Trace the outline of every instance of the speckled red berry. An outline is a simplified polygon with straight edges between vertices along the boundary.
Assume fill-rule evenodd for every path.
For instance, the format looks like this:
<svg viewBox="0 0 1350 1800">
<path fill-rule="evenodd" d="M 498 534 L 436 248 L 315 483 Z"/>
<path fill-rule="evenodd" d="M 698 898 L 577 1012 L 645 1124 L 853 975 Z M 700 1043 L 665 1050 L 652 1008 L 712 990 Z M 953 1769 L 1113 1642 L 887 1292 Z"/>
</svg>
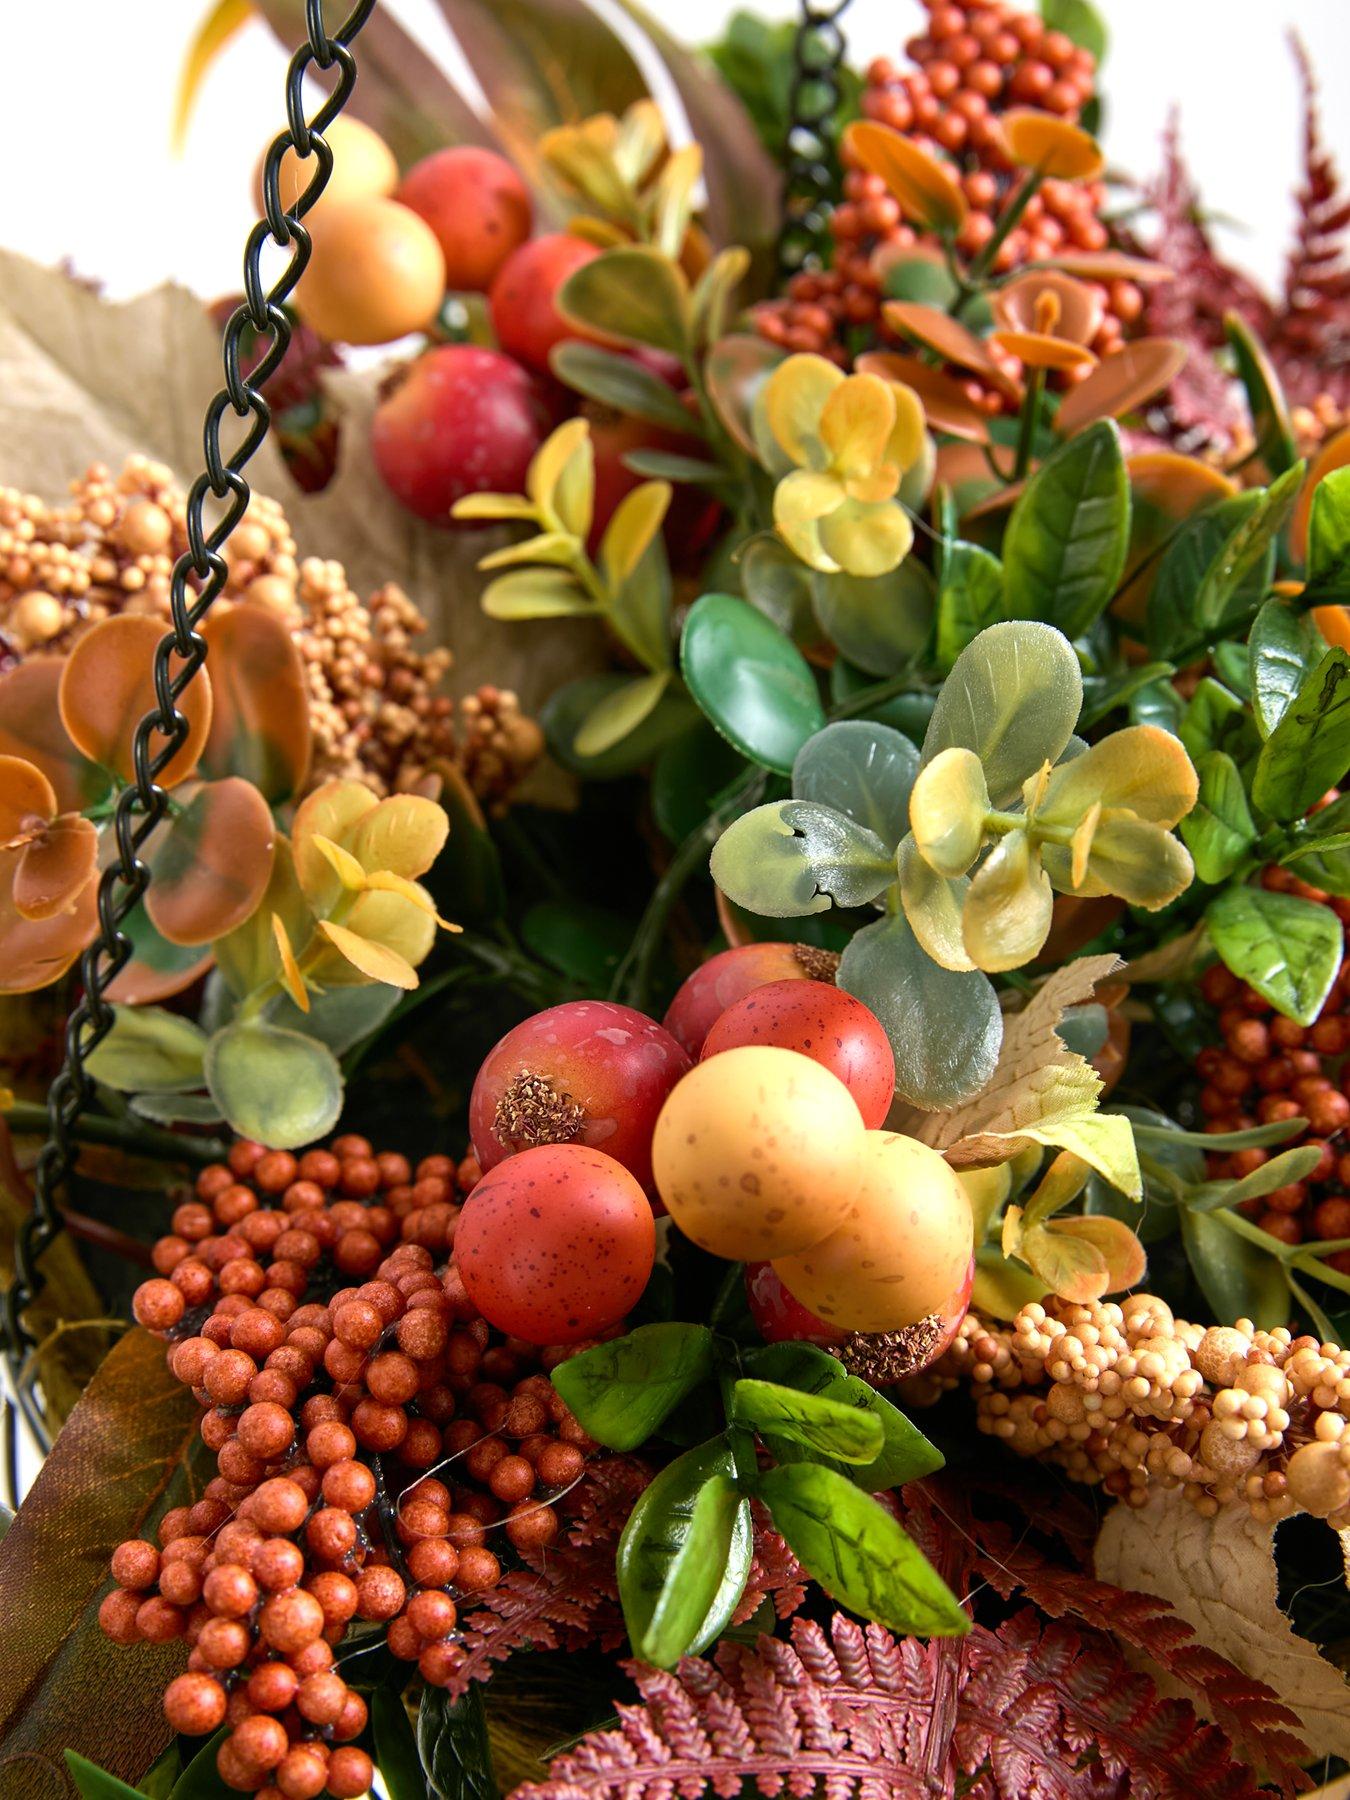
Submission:
<svg viewBox="0 0 1350 1800">
<path fill-rule="evenodd" d="M 723 1051 L 752 1044 L 772 1045 L 798 1052 L 825 1067 L 846 1085 L 869 1129 L 879 1128 L 885 1122 L 894 1094 L 894 1055 L 879 1020 L 863 1003 L 831 983 L 787 979 L 757 988 L 723 1013 L 708 1032 L 701 1054 L 702 1061 Z"/>
<path fill-rule="evenodd" d="M 844 1343 L 848 1334 L 820 1319 L 788 1291 L 769 1261 L 746 1263 L 744 1277 L 747 1300 L 754 1323 L 766 1343 L 801 1341 L 829 1347 Z"/>
<path fill-rule="evenodd" d="M 724 1012 L 754 990 L 772 982 L 817 979 L 827 976 L 836 960 L 827 952 L 781 942 L 740 945 L 712 957 L 683 982 L 664 1017 L 663 1025 L 692 1057 L 698 1058 L 710 1028 Z"/>
</svg>

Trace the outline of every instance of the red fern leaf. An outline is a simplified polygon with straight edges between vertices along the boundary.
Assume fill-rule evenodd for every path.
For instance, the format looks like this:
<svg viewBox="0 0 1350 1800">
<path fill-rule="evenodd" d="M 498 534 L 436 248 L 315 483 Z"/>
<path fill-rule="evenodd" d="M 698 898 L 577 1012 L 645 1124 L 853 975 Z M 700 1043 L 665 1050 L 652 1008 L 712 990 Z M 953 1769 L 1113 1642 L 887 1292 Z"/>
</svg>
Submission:
<svg viewBox="0 0 1350 1800">
<path fill-rule="evenodd" d="M 1291 397 L 1308 403 L 1327 390 L 1343 400 L 1350 395 L 1350 267 L 1347 263 L 1347 229 L 1350 225 L 1350 194 L 1343 188 L 1335 160 L 1322 139 L 1316 80 L 1306 49 L 1296 34 L 1291 34 L 1291 43 L 1298 66 L 1304 100 L 1304 167 L 1302 183 L 1296 193 L 1297 223 L 1286 272 L 1283 309 L 1272 330 L 1272 352 Z"/>
</svg>

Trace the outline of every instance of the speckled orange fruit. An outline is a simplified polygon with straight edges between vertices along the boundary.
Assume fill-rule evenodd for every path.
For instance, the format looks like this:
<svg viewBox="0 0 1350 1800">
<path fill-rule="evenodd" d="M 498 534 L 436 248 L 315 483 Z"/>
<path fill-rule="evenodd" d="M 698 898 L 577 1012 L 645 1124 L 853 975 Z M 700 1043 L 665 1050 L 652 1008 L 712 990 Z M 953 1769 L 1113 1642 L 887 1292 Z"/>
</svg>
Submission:
<svg viewBox="0 0 1350 1800">
<path fill-rule="evenodd" d="M 392 151 L 379 134 L 351 115 L 341 115 L 325 129 L 324 138 L 333 154 L 333 165 L 318 205 L 326 207 L 357 199 L 391 194 L 399 180 L 399 168 Z M 315 157 L 298 158 L 293 148 L 287 150 L 280 163 L 279 187 L 284 206 L 291 208 L 313 179 L 316 169 Z M 254 196 L 260 212 L 263 204 L 262 173 L 266 154 L 255 171 Z"/>
<path fill-rule="evenodd" d="M 653 1141 L 653 1164 L 658 1191 L 680 1230 L 702 1248 L 731 1260 L 756 1261 L 804 1250 L 836 1230 L 850 1209 L 859 1180 L 864 1127 L 853 1097 L 835 1075 L 796 1051 L 756 1044 L 731 1049 L 702 1063 L 679 1082 L 660 1113 Z"/>
<path fill-rule="evenodd" d="M 853 1332 L 887 1332 L 902 1329 L 945 1307 L 968 1275 L 973 1243 L 971 1203 L 953 1171 L 935 1150 L 900 1134 L 870 1130 L 860 1150 L 860 1179 L 848 1217 L 831 1236 L 797 1254 L 774 1256 L 773 1267 L 793 1296 L 825 1322 Z"/>
<path fill-rule="evenodd" d="M 307 221 L 313 244 L 312 258 L 295 291 L 294 304 L 304 322 L 326 339 L 357 345 L 384 344 L 427 326 L 436 314 L 445 292 L 444 258 L 433 231 L 416 213 L 392 200 L 371 196 L 318 207 Z"/>
</svg>

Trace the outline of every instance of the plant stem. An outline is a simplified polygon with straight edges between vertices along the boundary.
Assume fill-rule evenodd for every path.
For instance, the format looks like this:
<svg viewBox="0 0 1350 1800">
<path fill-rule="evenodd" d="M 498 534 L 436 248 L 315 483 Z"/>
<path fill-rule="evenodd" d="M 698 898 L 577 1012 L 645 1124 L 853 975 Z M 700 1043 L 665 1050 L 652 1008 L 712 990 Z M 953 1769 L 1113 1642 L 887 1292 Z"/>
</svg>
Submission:
<svg viewBox="0 0 1350 1800">
<path fill-rule="evenodd" d="M 220 1139 L 188 1136 L 146 1124 L 96 1115 L 84 1115 L 76 1123 L 74 1134 L 79 1142 L 113 1147 L 163 1160 L 186 1160 L 205 1164 L 223 1159 L 229 1147 Z M 46 1108 L 36 1104 L 16 1101 L 5 1110 L 3 1118 L 15 1134 L 46 1136 L 50 1126 Z"/>
<path fill-rule="evenodd" d="M 1045 371 L 1038 368 L 1033 370 L 1024 396 L 1019 437 L 1012 480 L 1016 482 L 1023 479 L 1030 465 L 1045 378 Z"/>
<path fill-rule="evenodd" d="M 574 996 L 572 986 L 532 959 L 511 948 L 500 945 L 476 933 L 462 932 L 454 940 L 456 946 L 515 991 L 543 1008 Z"/>
</svg>

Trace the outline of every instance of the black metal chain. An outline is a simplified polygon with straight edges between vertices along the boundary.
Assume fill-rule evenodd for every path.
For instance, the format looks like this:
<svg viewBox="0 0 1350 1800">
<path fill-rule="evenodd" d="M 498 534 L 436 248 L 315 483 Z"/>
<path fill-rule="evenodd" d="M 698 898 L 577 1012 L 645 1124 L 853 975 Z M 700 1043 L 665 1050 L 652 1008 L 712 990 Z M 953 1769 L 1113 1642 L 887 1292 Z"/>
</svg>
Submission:
<svg viewBox="0 0 1350 1800">
<path fill-rule="evenodd" d="M 801 14 L 794 41 L 794 71 L 789 100 L 789 127 L 784 149 L 785 170 L 784 219 L 776 246 L 780 279 L 785 280 L 815 260 L 826 228 L 836 182 L 835 143 L 846 41 L 839 21 L 851 0 L 800 0 Z"/>
<path fill-rule="evenodd" d="M 251 230 L 244 253 L 244 300 L 224 327 L 224 385 L 207 406 L 204 424 L 204 471 L 191 486 L 186 505 L 188 548 L 173 569 L 170 593 L 171 626 L 157 648 L 154 663 L 155 704 L 139 722 L 133 738 L 134 781 L 119 793 L 112 822 L 118 856 L 100 878 L 97 900 L 98 935 L 81 956 L 83 996 L 67 1020 L 63 1066 L 48 1091 L 49 1136 L 36 1164 L 33 1207 L 16 1234 L 14 1277 L 0 1303 L 0 1331 L 15 1401 L 40 1447 L 48 1448 L 51 1439 L 24 1372 L 25 1360 L 36 1342 L 23 1316 L 44 1283 L 37 1263 L 63 1227 L 59 1197 L 75 1159 L 75 1127 L 91 1091 L 84 1060 L 113 1025 L 106 989 L 132 956 L 133 944 L 122 927 L 145 893 L 151 872 L 137 854 L 166 814 L 168 799 L 158 781 L 188 736 L 189 724 L 175 703 L 205 664 L 207 645 L 196 628 L 217 598 L 229 573 L 221 550 L 248 507 L 251 489 L 242 471 L 266 438 L 271 414 L 261 389 L 283 359 L 292 336 L 284 306 L 310 259 L 310 238 L 301 221 L 321 195 L 331 173 L 334 155 L 321 134 L 344 109 L 357 78 L 351 43 L 372 13 L 376 0 L 354 0 L 341 25 L 331 33 L 324 24 L 322 0 L 305 0 L 307 40 L 291 57 L 286 76 L 286 127 L 269 147 L 263 169 L 264 217 Z M 308 184 L 289 208 L 282 204 L 280 177 L 283 157 L 290 150 L 315 164 Z M 338 72 L 333 86 L 311 120 L 305 117 L 304 84 L 310 66 Z M 18 1430 L 14 1407 L 6 1407 L 5 1472 L 11 1500 L 17 1500 Z M 261 260 L 270 243 L 292 254 L 271 287 L 265 285 Z M 241 366 L 241 341 L 247 331 L 269 347 L 244 378 Z M 228 413 L 250 422 L 232 450 L 222 447 L 222 425 Z M 208 525 L 208 501 L 216 502 L 216 523 Z"/>
</svg>

